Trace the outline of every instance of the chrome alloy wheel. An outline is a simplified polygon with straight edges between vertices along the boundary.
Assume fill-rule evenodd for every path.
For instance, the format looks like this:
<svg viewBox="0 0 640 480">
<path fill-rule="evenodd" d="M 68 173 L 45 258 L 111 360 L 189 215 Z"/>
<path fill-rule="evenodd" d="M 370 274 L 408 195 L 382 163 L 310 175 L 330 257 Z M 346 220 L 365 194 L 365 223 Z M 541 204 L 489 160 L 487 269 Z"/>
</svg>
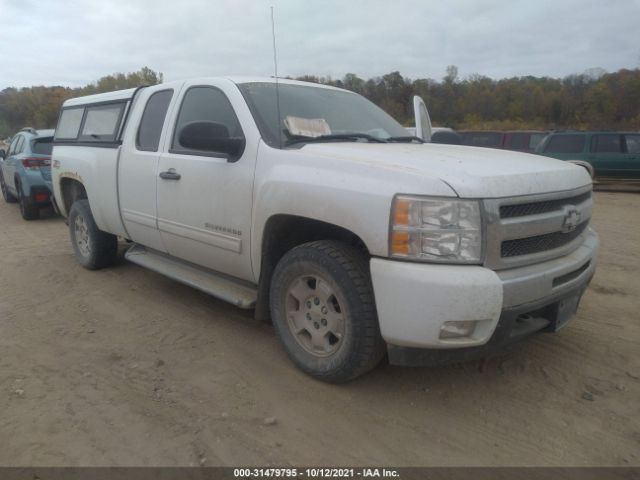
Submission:
<svg viewBox="0 0 640 480">
<path fill-rule="evenodd" d="M 75 219 L 74 226 L 74 234 L 76 243 L 79 251 L 83 257 L 87 257 L 91 254 L 91 249 L 89 241 L 89 236 L 88 227 L 84 217 L 82 215 L 78 215 Z"/>
<path fill-rule="evenodd" d="M 332 355 L 340 348 L 345 332 L 345 313 L 343 306 L 347 302 L 341 301 L 334 290 L 326 280 L 317 275 L 306 275 L 297 278 L 290 284 L 287 290 L 286 307 L 287 324 L 296 341 L 308 352 L 319 357 L 326 357 Z"/>
</svg>

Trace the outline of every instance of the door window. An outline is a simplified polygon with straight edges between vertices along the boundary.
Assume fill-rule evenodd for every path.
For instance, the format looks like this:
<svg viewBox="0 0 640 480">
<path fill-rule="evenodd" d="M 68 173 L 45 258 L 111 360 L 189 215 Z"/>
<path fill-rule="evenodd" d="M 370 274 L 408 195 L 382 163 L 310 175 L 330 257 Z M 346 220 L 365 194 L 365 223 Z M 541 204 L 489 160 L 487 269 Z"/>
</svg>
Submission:
<svg viewBox="0 0 640 480">
<path fill-rule="evenodd" d="M 510 141 L 510 148 L 516 150 L 523 150 L 529 148 L 528 141 L 529 134 L 523 133 L 512 133 Z"/>
<path fill-rule="evenodd" d="M 8 156 L 14 155 L 15 154 L 17 145 L 19 140 L 20 140 L 21 136 L 16 136 L 11 143 L 8 154 Z"/>
<path fill-rule="evenodd" d="M 15 154 L 21 154 L 24 149 L 24 137 L 22 136 L 20 136 L 17 143 L 15 151 Z"/>
<path fill-rule="evenodd" d="M 598 153 L 622 153 L 622 147 L 621 136 L 617 134 L 614 135 L 610 134 L 604 135 L 593 135 L 591 143 L 591 152 Z"/>
<path fill-rule="evenodd" d="M 626 134 L 625 137 L 626 149 L 627 153 L 634 154 L 640 154 L 640 134 Z"/>
<path fill-rule="evenodd" d="M 545 149 L 545 153 L 582 153 L 584 149 L 585 139 L 585 135 L 568 134 L 570 135 L 554 135 L 549 141 Z"/>
<path fill-rule="evenodd" d="M 173 94 L 173 90 L 164 90 L 153 93 L 150 97 L 145 107 L 137 134 L 136 143 L 138 150 L 155 152 L 158 151 L 160 138 L 169 105 Z"/>
<path fill-rule="evenodd" d="M 226 140 L 233 139 L 238 141 L 244 138 L 240 124 L 230 102 L 223 92 L 216 88 L 205 86 L 197 86 L 189 89 L 185 94 L 177 120 L 173 138 L 171 152 L 187 154 L 221 156 L 227 154 L 222 147 Z M 185 127 L 200 122 L 207 122 L 210 128 L 203 128 L 204 135 L 215 134 L 216 138 L 209 142 L 207 138 L 203 138 L 202 148 L 190 147 L 181 143 L 181 133 Z M 221 145 L 219 149 L 215 147 L 217 139 Z"/>
</svg>

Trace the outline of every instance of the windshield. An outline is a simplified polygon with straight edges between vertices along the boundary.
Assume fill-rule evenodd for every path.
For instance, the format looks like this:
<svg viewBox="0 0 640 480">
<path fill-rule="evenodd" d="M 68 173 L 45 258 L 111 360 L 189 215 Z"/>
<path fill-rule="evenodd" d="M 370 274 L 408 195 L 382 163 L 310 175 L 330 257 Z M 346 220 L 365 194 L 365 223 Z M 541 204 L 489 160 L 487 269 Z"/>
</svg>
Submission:
<svg viewBox="0 0 640 480">
<path fill-rule="evenodd" d="M 343 141 L 367 140 L 367 136 L 382 140 L 394 137 L 406 136 L 407 132 L 401 125 L 381 109 L 363 97 L 349 92 L 318 87 L 286 84 L 279 84 L 277 93 L 275 83 L 258 82 L 238 84 L 238 86 L 249 106 L 264 139 L 270 146 L 278 148 L 280 144 L 278 128 L 282 130 L 282 145 L 310 138 Z M 277 95 L 280 103 L 280 117 L 278 120 Z M 360 134 L 360 137 L 348 137 L 348 134 Z"/>
</svg>

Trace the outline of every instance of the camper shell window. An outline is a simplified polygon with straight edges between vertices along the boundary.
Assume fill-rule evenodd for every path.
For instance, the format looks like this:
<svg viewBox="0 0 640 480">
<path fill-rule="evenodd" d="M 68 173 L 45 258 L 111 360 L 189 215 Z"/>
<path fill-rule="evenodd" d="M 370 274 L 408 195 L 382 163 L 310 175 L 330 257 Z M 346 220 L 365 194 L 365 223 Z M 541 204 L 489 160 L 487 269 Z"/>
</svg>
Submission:
<svg viewBox="0 0 640 480">
<path fill-rule="evenodd" d="M 84 142 L 110 142 L 115 141 L 117 136 L 123 115 L 125 102 L 93 106 L 87 106 L 82 126 L 80 135 L 78 139 Z"/>
<path fill-rule="evenodd" d="M 55 143 L 71 145 L 86 145 L 112 147 L 117 146 L 119 134 L 125 115 L 127 101 L 123 100 L 69 107 L 62 110 L 55 133 L 54 139 Z"/>
<path fill-rule="evenodd" d="M 73 108 L 63 109 L 55 132 L 55 140 L 63 140 L 76 139 L 78 135 L 84 112 L 84 108 Z"/>
</svg>

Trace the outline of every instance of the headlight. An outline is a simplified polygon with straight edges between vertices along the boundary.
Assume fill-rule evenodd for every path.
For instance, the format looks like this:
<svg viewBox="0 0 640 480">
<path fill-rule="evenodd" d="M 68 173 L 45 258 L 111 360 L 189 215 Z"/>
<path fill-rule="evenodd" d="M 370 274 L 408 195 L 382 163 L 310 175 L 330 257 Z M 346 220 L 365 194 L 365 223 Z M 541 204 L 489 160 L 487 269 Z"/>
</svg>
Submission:
<svg viewBox="0 0 640 480">
<path fill-rule="evenodd" d="M 390 231 L 390 255 L 394 257 L 441 263 L 481 263 L 482 255 L 482 227 L 479 201 L 452 199 L 433 199 L 421 197 L 395 196 L 393 204 Z"/>
</svg>

